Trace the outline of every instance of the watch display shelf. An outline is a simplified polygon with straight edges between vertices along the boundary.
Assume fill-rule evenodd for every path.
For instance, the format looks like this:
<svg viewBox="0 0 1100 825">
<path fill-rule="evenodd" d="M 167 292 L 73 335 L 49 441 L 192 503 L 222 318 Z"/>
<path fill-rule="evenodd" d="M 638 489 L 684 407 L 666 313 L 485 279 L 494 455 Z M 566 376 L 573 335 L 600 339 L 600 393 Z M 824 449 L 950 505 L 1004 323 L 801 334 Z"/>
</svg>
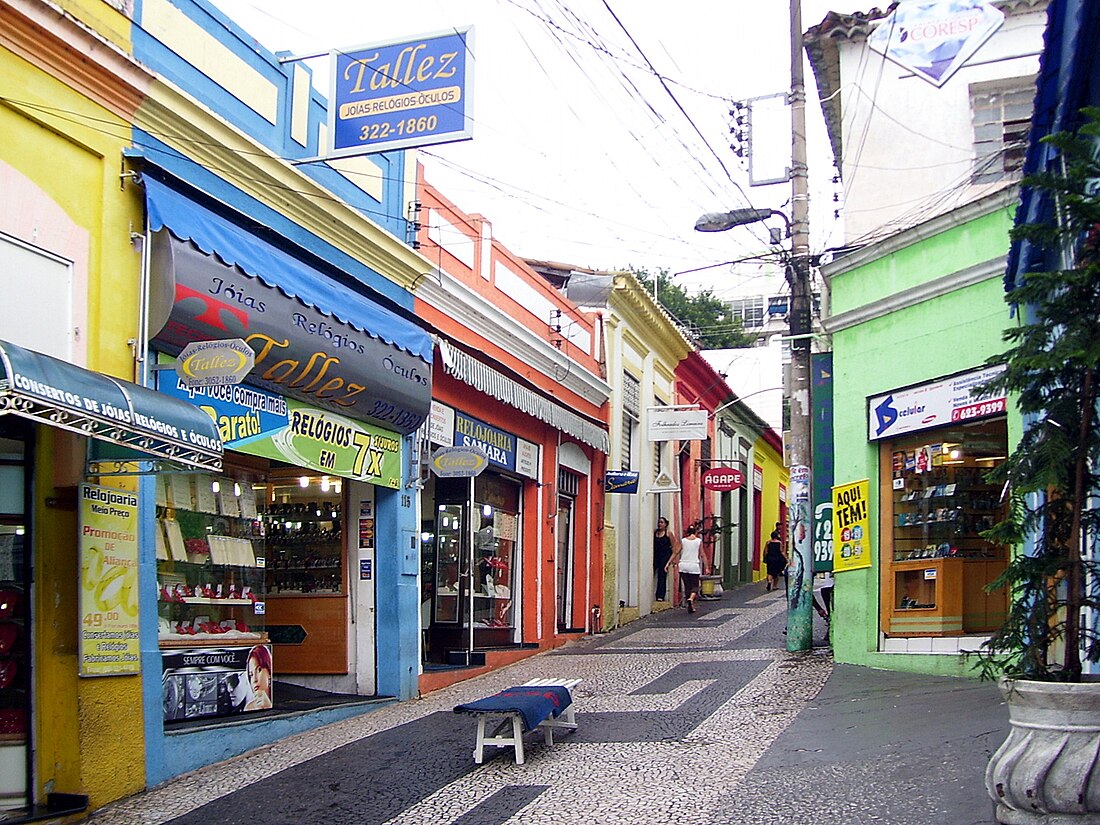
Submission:
<svg viewBox="0 0 1100 825">
<path fill-rule="evenodd" d="M 296 595 L 337 594 L 344 592 L 343 534 L 340 508 L 321 507 L 319 516 L 317 505 L 289 505 L 286 512 L 268 512 L 261 515 L 266 527 L 267 589 L 272 596 Z"/>
</svg>

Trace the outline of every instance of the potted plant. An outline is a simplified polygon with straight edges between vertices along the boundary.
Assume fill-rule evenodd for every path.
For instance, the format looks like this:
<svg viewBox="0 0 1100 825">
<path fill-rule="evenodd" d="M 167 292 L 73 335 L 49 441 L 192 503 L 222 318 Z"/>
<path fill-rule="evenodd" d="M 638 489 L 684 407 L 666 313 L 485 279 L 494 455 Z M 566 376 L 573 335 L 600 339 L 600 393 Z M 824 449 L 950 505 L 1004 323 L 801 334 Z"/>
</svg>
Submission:
<svg viewBox="0 0 1100 825">
<path fill-rule="evenodd" d="M 1025 428 L 1016 449 L 989 476 L 1006 486 L 1007 518 L 983 535 L 992 541 L 1018 548 L 1012 560 L 990 588 L 1007 587 L 1011 601 L 1006 620 L 976 655 L 982 678 L 998 678 L 1010 709 L 1011 733 L 987 766 L 986 783 L 1001 823 L 1100 822 L 1100 772 L 1095 770 L 1100 746 L 1100 687 L 1083 675 L 1083 662 L 1100 662 L 1100 636 L 1081 609 L 1100 607 L 1100 565 L 1096 562 L 1100 519 L 1100 409 L 1100 197 L 1096 190 L 1100 172 L 1094 148 L 1100 135 L 1100 110 L 1085 110 L 1089 121 L 1075 133 L 1059 133 L 1043 139 L 1060 157 L 1050 171 L 1025 178 L 1024 184 L 1049 195 L 1053 208 L 1049 220 L 1015 227 L 1012 239 L 1034 243 L 1064 263 L 1053 271 L 1028 273 L 1005 299 L 1015 307 L 1019 323 L 1004 332 L 1008 350 L 994 361 L 1005 364 L 1005 370 L 984 388 L 1015 395 Z"/>
</svg>

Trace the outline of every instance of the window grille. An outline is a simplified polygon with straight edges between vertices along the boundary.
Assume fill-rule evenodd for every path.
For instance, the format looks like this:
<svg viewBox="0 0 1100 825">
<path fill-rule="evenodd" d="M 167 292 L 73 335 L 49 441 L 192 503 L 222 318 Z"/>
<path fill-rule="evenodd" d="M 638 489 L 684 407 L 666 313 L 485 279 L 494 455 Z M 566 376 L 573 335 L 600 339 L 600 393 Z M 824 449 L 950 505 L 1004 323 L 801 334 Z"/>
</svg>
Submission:
<svg viewBox="0 0 1100 825">
<path fill-rule="evenodd" d="M 972 84 L 970 89 L 974 142 L 975 164 L 971 182 L 977 184 L 1018 178 L 1024 162 L 1035 93 L 1034 78 L 1015 78 L 1011 80 Z"/>
<path fill-rule="evenodd" d="M 630 415 L 624 412 L 623 416 L 622 425 L 621 458 L 620 465 L 622 469 L 630 470 L 632 462 L 632 446 L 636 422 Z"/>
<path fill-rule="evenodd" d="M 558 494 L 564 496 L 577 497 L 579 489 L 579 476 L 567 470 L 559 468 L 558 477 Z"/>
<path fill-rule="evenodd" d="M 625 412 L 629 414 L 637 421 L 640 417 L 640 380 L 628 373 L 624 372 L 623 377 L 623 408 Z"/>
</svg>

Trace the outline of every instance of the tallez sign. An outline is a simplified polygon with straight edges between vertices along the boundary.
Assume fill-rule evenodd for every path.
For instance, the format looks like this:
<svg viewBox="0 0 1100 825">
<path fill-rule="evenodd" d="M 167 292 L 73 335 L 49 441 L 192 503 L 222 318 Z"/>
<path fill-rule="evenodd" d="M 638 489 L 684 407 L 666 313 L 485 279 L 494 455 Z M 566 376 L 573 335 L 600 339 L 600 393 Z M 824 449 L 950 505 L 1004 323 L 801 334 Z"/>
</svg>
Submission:
<svg viewBox="0 0 1100 825">
<path fill-rule="evenodd" d="M 175 365 L 175 371 L 181 383 L 188 388 L 194 388 L 238 384 L 253 368 L 255 361 L 255 352 L 242 338 L 201 341 L 188 343 L 180 353 Z"/>
<path fill-rule="evenodd" d="M 486 454 L 478 447 L 440 447 L 431 457 L 430 466 L 433 472 L 439 477 L 443 478 L 476 477 L 488 466 L 489 460 Z"/>
</svg>

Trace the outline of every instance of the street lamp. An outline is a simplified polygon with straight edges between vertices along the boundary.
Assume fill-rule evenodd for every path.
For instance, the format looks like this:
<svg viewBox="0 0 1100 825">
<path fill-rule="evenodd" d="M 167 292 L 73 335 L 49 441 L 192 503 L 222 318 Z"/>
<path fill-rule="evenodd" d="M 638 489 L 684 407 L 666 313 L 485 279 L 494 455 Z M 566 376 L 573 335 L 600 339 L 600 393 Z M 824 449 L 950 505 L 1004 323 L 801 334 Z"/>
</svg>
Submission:
<svg viewBox="0 0 1100 825">
<path fill-rule="evenodd" d="M 770 209 L 745 208 L 721 212 L 707 213 L 699 217 L 695 223 L 695 230 L 702 232 L 718 232 L 764 220 L 774 215 L 783 218 L 789 235 L 791 225 L 785 214 L 779 211 Z"/>
<path fill-rule="evenodd" d="M 809 394 L 811 322 L 808 255 L 800 243 L 789 253 L 784 253 L 786 278 L 790 286 L 789 338 L 791 345 L 789 397 L 791 403 L 790 422 L 790 480 L 788 500 L 788 533 L 791 550 L 791 573 L 789 577 L 787 647 L 789 651 L 806 651 L 812 648 L 812 600 L 813 570 L 810 511 L 810 423 Z M 790 236 L 792 223 L 784 213 L 770 209 L 746 208 L 703 214 L 695 223 L 695 230 L 705 232 L 717 232 L 762 221 L 773 216 L 783 218 Z"/>
</svg>

